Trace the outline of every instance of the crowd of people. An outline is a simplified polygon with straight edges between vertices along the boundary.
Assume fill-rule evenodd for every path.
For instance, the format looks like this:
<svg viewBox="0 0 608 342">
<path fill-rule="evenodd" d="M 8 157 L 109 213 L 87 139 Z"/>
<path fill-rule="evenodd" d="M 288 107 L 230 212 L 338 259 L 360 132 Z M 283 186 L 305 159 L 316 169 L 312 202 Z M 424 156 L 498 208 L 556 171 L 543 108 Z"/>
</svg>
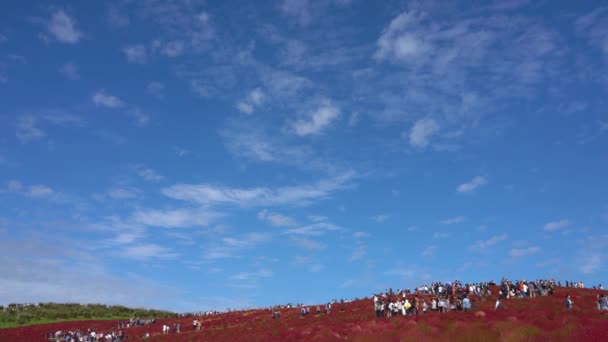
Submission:
<svg viewBox="0 0 608 342">
<path fill-rule="evenodd" d="M 47 338 L 52 339 L 53 337 L 56 341 L 61 340 L 68 342 L 117 342 L 127 340 L 128 336 L 125 331 L 121 330 L 95 331 L 89 329 L 85 332 L 80 330 L 61 331 L 57 331 L 54 333 L 49 333 Z"/>
<path fill-rule="evenodd" d="M 131 318 L 126 321 L 118 321 L 116 329 L 110 329 L 103 331 L 95 331 L 95 329 L 88 328 L 86 332 L 81 330 L 59 331 L 48 333 L 46 338 L 71 342 L 117 342 L 126 340 L 128 337 L 125 330 L 131 327 L 154 325 L 157 322 L 155 318 L 148 319 L 142 318 Z"/>
<path fill-rule="evenodd" d="M 408 289 L 394 291 L 389 289 L 382 293 L 372 295 L 374 309 L 376 317 L 387 317 L 416 315 L 429 312 L 468 311 L 478 302 L 482 302 L 492 295 L 491 286 L 498 286 L 498 297 L 494 306 L 495 310 L 504 309 L 504 301 L 514 298 L 532 298 L 540 296 L 554 295 L 556 287 L 561 287 L 561 282 L 557 283 L 553 280 L 541 280 L 531 281 L 523 280 L 511 281 L 503 278 L 500 283 L 488 282 L 463 284 L 458 281 L 444 283 L 436 282 L 429 285 L 423 285 L 412 291 Z M 608 296 L 599 293 L 597 301 L 598 310 L 608 310 Z M 572 282 L 566 281 L 564 286 L 572 288 L 585 288 L 584 284 L 580 282 Z M 566 308 L 571 310 L 574 304 L 570 296 L 566 295 Z M 604 289 L 600 283 L 600 285 L 593 289 Z"/>
<path fill-rule="evenodd" d="M 511 281 L 503 278 L 498 284 L 492 281 L 486 282 L 464 284 L 459 281 L 449 282 L 436 282 L 418 287 L 413 292 L 409 289 L 393 291 L 389 289 L 384 292 L 371 295 L 376 318 L 399 316 L 415 316 L 431 312 L 468 311 L 480 302 L 487 300 L 492 294 L 492 288 L 496 287 L 498 291 L 495 310 L 504 309 L 504 302 L 511 299 L 530 298 L 541 296 L 554 295 L 557 287 L 562 287 L 562 283 L 551 280 L 541 280 L 531 281 L 523 280 Z M 127 321 L 119 321 L 117 328 L 101 332 L 97 332 L 90 329 L 86 331 L 58 331 L 54 333 L 50 333 L 48 337 L 57 340 L 84 342 L 115 342 L 122 341 L 128 338 L 124 330 L 130 327 L 152 325 L 156 323 L 156 319 L 131 318 Z M 281 316 L 281 309 L 298 309 L 301 318 L 311 315 L 311 307 L 303 304 L 290 304 L 280 305 L 269 308 L 272 313 L 272 320 L 278 320 Z M 217 310 L 198 314 L 184 314 L 180 317 L 194 317 L 192 324 L 192 331 L 200 331 L 203 327 L 202 316 L 217 315 Z M 330 315 L 332 308 L 332 304 L 343 304 L 350 300 L 343 300 L 338 301 L 334 299 L 323 306 L 317 305 L 315 310 L 317 315 L 324 313 Z M 171 326 L 163 323 L 162 334 L 181 333 L 181 325 L 178 321 Z M 601 292 L 597 297 L 597 310 L 608 310 L 608 296 Z M 564 285 L 568 288 L 584 288 L 584 283 L 566 281 Z M 572 309 L 574 305 L 570 295 L 566 294 L 565 301 L 566 309 Z M 592 289 L 604 290 L 601 284 Z M 340 308 L 344 311 L 344 304 Z"/>
</svg>

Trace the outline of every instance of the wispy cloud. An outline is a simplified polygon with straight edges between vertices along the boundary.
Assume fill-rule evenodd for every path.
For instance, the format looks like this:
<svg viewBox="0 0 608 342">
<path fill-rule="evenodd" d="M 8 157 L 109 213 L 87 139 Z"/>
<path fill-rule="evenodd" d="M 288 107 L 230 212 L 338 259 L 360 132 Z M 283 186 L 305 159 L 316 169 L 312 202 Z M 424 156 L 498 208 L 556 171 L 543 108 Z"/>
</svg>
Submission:
<svg viewBox="0 0 608 342">
<path fill-rule="evenodd" d="M 487 184 L 487 180 L 482 176 L 476 176 L 469 182 L 461 184 L 457 187 L 457 191 L 461 193 L 469 193 L 473 191 L 479 187 L 484 185 Z"/>
<path fill-rule="evenodd" d="M 327 244 L 308 238 L 300 237 L 293 237 L 292 240 L 296 245 L 302 248 L 310 250 L 320 250 L 325 249 L 327 248 Z"/>
<path fill-rule="evenodd" d="M 422 148 L 427 146 L 430 142 L 431 137 L 437 133 L 440 128 L 438 123 L 434 119 L 428 118 L 424 118 L 426 119 L 421 119 L 415 122 L 409 133 L 409 141 L 411 145 Z"/>
<path fill-rule="evenodd" d="M 140 127 L 146 126 L 149 122 L 150 120 L 150 116 L 149 114 L 138 107 L 133 107 L 127 111 L 126 114 L 134 119 L 136 125 Z"/>
<path fill-rule="evenodd" d="M 162 181 L 164 178 L 163 176 L 153 169 L 144 167 L 137 167 L 137 174 L 143 179 L 147 181 L 154 182 Z"/>
<path fill-rule="evenodd" d="M 319 223 L 314 223 L 310 225 L 294 228 L 289 229 L 285 231 L 285 234 L 291 235 L 312 236 L 319 236 L 324 234 L 328 231 L 337 231 L 341 229 L 339 226 L 330 223 L 324 222 L 317 222 Z"/>
<path fill-rule="evenodd" d="M 433 256 L 437 248 L 436 246 L 429 246 L 424 249 L 421 254 L 424 257 L 429 257 Z"/>
<path fill-rule="evenodd" d="M 454 224 L 461 223 L 465 221 L 466 219 L 466 217 L 462 216 L 455 216 L 457 217 L 448 218 L 440 221 L 441 224 L 449 225 Z"/>
<path fill-rule="evenodd" d="M 366 238 L 370 237 L 370 234 L 366 232 L 358 231 L 353 233 L 353 237 L 359 239 Z"/>
<path fill-rule="evenodd" d="M 277 227 L 281 227 L 292 226 L 296 224 L 295 220 L 290 217 L 277 213 L 270 212 L 267 210 L 262 210 L 257 215 L 258 219 L 269 222 L 273 226 Z"/>
<path fill-rule="evenodd" d="M 500 234 L 502 235 L 497 235 L 493 236 L 486 240 L 477 240 L 470 248 L 471 250 L 480 251 L 484 250 L 497 244 L 498 243 L 507 239 L 507 234 Z"/>
<path fill-rule="evenodd" d="M 163 98 L 164 96 L 164 91 L 165 87 L 163 83 L 156 81 L 150 81 L 146 87 L 146 91 L 152 95 L 158 98 Z"/>
<path fill-rule="evenodd" d="M 37 119 L 32 116 L 24 116 L 17 119 L 17 130 L 16 134 L 21 143 L 27 143 L 33 141 L 39 140 L 45 137 L 46 133 L 42 129 L 37 126 Z"/>
<path fill-rule="evenodd" d="M 41 198 L 48 197 L 54 194 L 54 191 L 49 187 L 45 185 L 31 185 L 27 191 L 27 195 L 31 197 L 37 198 Z"/>
<path fill-rule="evenodd" d="M 125 247 L 123 251 L 119 253 L 121 255 L 125 257 L 140 260 L 145 260 L 154 258 L 163 259 L 174 259 L 178 257 L 178 254 L 174 253 L 169 249 L 165 247 L 155 244 L 140 244 L 136 245 L 132 245 Z"/>
<path fill-rule="evenodd" d="M 530 246 L 532 247 L 523 248 L 519 248 L 511 249 L 509 253 L 512 257 L 516 258 L 517 257 L 521 257 L 537 253 L 541 250 L 541 248 L 537 246 Z"/>
<path fill-rule="evenodd" d="M 276 188 L 259 187 L 246 189 L 225 187 L 208 184 L 180 184 L 169 187 L 162 190 L 163 194 L 171 198 L 197 203 L 203 205 L 233 205 L 247 207 L 265 206 L 286 205 L 305 205 L 314 200 L 319 200 L 329 197 L 335 192 L 349 187 L 349 183 L 354 176 L 354 172 L 348 172 L 336 177 L 320 181 L 314 184 L 306 185 L 289 186 Z"/>
<path fill-rule="evenodd" d="M 381 223 L 387 220 L 388 219 L 388 215 L 378 215 L 371 217 L 372 220 L 378 223 Z"/>
<path fill-rule="evenodd" d="M 33 198 L 51 198 L 57 194 L 57 192 L 47 185 L 41 184 L 34 184 L 29 186 L 25 186 L 17 180 L 12 179 L 7 183 L 6 187 L 6 191 L 11 193 L 18 194 Z"/>
<path fill-rule="evenodd" d="M 271 270 L 265 269 L 261 269 L 261 270 L 254 272 L 242 272 L 234 275 L 230 277 L 230 279 L 240 281 L 247 281 L 256 280 L 260 278 L 268 278 L 273 276 L 274 274 Z"/>
<path fill-rule="evenodd" d="M 119 108 L 124 106 L 123 101 L 119 98 L 113 95 L 108 94 L 103 90 L 98 90 L 92 97 L 92 101 L 96 106 L 100 106 L 110 108 Z"/>
<path fill-rule="evenodd" d="M 42 126 L 49 125 L 64 127 L 80 127 L 85 126 L 86 122 L 80 117 L 63 111 L 49 110 L 44 110 L 36 115 L 26 115 L 17 117 L 16 126 L 16 135 L 22 144 L 44 139 L 48 136 Z"/>
<path fill-rule="evenodd" d="M 169 209 L 165 210 L 151 209 L 138 209 L 133 215 L 133 221 L 147 226 L 169 228 L 182 228 L 206 226 L 213 220 L 221 216 L 220 214 L 212 211 L 200 209 L 189 209 L 183 208 L 181 209 Z"/>
<path fill-rule="evenodd" d="M 259 88 L 255 88 L 247 95 L 245 99 L 238 101 L 235 107 L 240 111 L 247 114 L 251 114 L 264 103 L 265 97 L 266 97 L 263 91 Z"/>
<path fill-rule="evenodd" d="M 315 110 L 308 113 L 306 117 L 292 122 L 291 126 L 296 134 L 300 136 L 304 136 L 320 134 L 324 130 L 334 121 L 340 116 L 340 109 L 334 105 L 328 100 L 323 100 L 319 106 Z"/>
<path fill-rule="evenodd" d="M 72 62 L 69 62 L 64 64 L 59 68 L 59 72 L 63 75 L 68 79 L 73 81 L 76 80 L 80 79 L 80 74 L 78 65 Z"/>
<path fill-rule="evenodd" d="M 600 254 L 594 254 L 586 257 L 584 261 L 580 265 L 579 270 L 584 274 L 592 274 L 596 272 L 602 265 L 602 258 Z"/>
<path fill-rule="evenodd" d="M 126 57 L 128 62 L 140 64 L 146 63 L 148 55 L 147 50 L 145 46 L 141 44 L 133 44 L 135 45 L 130 45 L 123 48 L 122 50 Z"/>
<path fill-rule="evenodd" d="M 208 260 L 217 260 L 231 258 L 235 258 L 239 256 L 239 254 L 246 250 L 253 248 L 271 239 L 271 235 L 267 233 L 258 233 L 254 232 L 240 236 L 234 236 L 224 237 L 207 248 L 204 251 L 203 257 Z"/>
<path fill-rule="evenodd" d="M 544 225 L 544 230 L 547 231 L 555 231 L 569 226 L 571 223 L 568 219 L 563 219 L 558 221 L 549 222 Z"/>
<path fill-rule="evenodd" d="M 320 170 L 332 173 L 337 172 L 338 166 L 331 163 L 320 158 L 317 152 L 309 145 L 300 143 L 296 144 L 282 135 L 276 134 L 272 134 L 254 122 L 246 121 L 233 122 L 227 127 L 219 132 L 222 137 L 225 145 L 229 152 L 238 157 L 256 162 L 273 163 L 279 163 L 306 169 Z"/>
<path fill-rule="evenodd" d="M 353 251 L 350 258 L 350 261 L 354 261 L 363 259 L 366 256 L 367 252 L 367 248 L 365 245 L 361 244 L 357 246 Z"/>
<path fill-rule="evenodd" d="M 433 234 L 433 238 L 436 239 L 445 239 L 450 237 L 451 235 L 450 233 L 442 232 L 436 232 Z"/>
<path fill-rule="evenodd" d="M 47 25 L 48 32 L 58 41 L 62 43 L 73 44 L 77 43 L 84 36 L 76 27 L 76 23 L 75 19 L 71 17 L 63 10 L 59 9 L 52 13 L 51 18 Z"/>
<path fill-rule="evenodd" d="M 113 188 L 108 191 L 107 195 L 111 198 L 116 199 L 132 199 L 137 197 L 138 196 L 138 192 L 137 191 L 133 189 L 119 188 Z"/>
</svg>

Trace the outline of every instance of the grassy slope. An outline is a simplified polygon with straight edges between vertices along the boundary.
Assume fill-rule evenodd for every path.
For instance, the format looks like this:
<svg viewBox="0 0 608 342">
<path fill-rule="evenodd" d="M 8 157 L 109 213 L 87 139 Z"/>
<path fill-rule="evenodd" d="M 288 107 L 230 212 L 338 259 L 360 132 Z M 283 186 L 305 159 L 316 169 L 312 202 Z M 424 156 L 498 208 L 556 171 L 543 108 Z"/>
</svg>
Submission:
<svg viewBox="0 0 608 342">
<path fill-rule="evenodd" d="M 340 305 L 335 305 L 331 314 L 299 318 L 297 309 L 283 310 L 280 321 L 273 321 L 268 310 L 256 310 L 228 313 L 203 318 L 203 331 L 191 331 L 192 318 L 175 318 L 161 319 L 156 325 L 126 329 L 130 339 L 137 340 L 146 333 L 151 333 L 151 341 L 284 341 L 300 340 L 331 341 L 337 340 L 360 341 L 511 341 L 604 341 L 608 330 L 608 312 L 600 313 L 595 306 L 595 297 L 599 291 L 560 288 L 555 296 L 507 301 L 505 310 L 493 311 L 495 297 L 478 304 L 472 313 L 454 312 L 443 314 L 436 313 L 412 317 L 403 317 L 375 319 L 370 299 L 344 304 L 344 311 L 340 311 Z M 58 330 L 91 328 L 100 331 L 114 327 L 116 322 L 102 321 L 84 321 L 51 324 L 0 330 L 0 341 L 39 340 L 46 333 Z M 182 334 L 161 335 L 162 324 L 172 325 L 178 322 L 182 323 Z M 564 297 L 569 292 L 574 300 L 574 310 L 565 310 Z"/>
<path fill-rule="evenodd" d="M 0 311 L 0 328 L 8 328 L 41 324 L 46 324 L 56 322 L 65 322 L 83 320 L 111 320 L 126 319 L 131 317 L 168 318 L 175 317 L 174 313 L 165 311 L 127 308 L 122 306 L 86 305 L 74 304 L 66 304 L 46 303 L 38 307 L 30 306 L 23 308 L 10 308 Z"/>
</svg>

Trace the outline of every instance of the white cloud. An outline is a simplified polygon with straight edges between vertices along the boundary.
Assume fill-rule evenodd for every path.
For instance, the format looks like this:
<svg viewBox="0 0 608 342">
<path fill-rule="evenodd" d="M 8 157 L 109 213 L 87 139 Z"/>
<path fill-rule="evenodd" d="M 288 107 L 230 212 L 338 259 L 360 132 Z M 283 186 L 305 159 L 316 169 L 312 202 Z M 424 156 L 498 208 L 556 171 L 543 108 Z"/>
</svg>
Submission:
<svg viewBox="0 0 608 342">
<path fill-rule="evenodd" d="M 125 105 L 119 97 L 114 96 L 107 93 L 103 90 L 98 90 L 92 97 L 93 103 L 97 106 L 101 106 L 109 108 L 119 108 Z"/>
<path fill-rule="evenodd" d="M 461 193 L 468 193 L 473 191 L 479 187 L 484 185 L 487 184 L 487 180 L 482 176 L 475 176 L 470 182 L 461 184 L 457 187 L 457 191 Z"/>
<path fill-rule="evenodd" d="M 74 63 L 73 62 L 69 62 L 64 64 L 59 68 L 59 72 L 64 75 L 67 79 L 72 80 L 76 80 L 80 79 L 80 75 L 78 66 Z"/>
<path fill-rule="evenodd" d="M 296 228 L 292 228 L 285 231 L 285 234 L 291 235 L 312 236 L 318 236 L 323 235 L 326 231 L 335 231 L 340 230 L 340 227 L 330 223 L 324 222 L 313 223 L 313 224 Z"/>
<path fill-rule="evenodd" d="M 63 245 L 77 246 L 59 251 L 49 251 L 47 239 L 30 238 L 25 244 L 23 240 L 12 240 L 8 237 L 0 240 L 0 249 L 6 252 L 0 264 L 0 303 L 52 302 L 101 303 L 112 305 L 125 305 L 135 307 L 159 307 L 163 301 L 158 301 L 161 295 L 170 289 L 157 287 L 153 280 L 141 278 L 132 274 L 123 274 L 119 277 L 108 272 L 101 261 L 94 256 L 87 253 L 82 253 L 81 247 L 87 242 L 78 243 L 70 242 Z M 88 279 L 90 283 L 87 287 L 82 287 L 82 279 Z M 74 255 L 79 255 L 74 260 Z"/>
<path fill-rule="evenodd" d="M 359 260 L 364 258 L 367 252 L 367 247 L 364 245 L 358 245 L 353 251 L 350 258 L 350 261 L 354 261 Z"/>
<path fill-rule="evenodd" d="M 46 133 L 38 126 L 42 123 L 45 123 L 60 126 L 82 126 L 86 123 L 80 117 L 69 114 L 66 114 L 60 111 L 46 110 L 42 114 L 35 116 L 31 115 L 21 116 L 17 118 L 16 126 L 17 128 L 16 135 L 21 142 L 22 143 L 28 143 L 36 140 L 40 140 L 46 137 Z"/>
<path fill-rule="evenodd" d="M 394 19 L 384 31 L 377 42 L 377 49 L 373 57 L 379 61 L 385 59 L 410 60 L 424 56 L 432 47 L 425 41 L 425 37 L 416 34 L 412 29 L 419 21 L 422 15 L 412 11 L 408 12 L 407 11 L 402 13 Z"/>
<path fill-rule="evenodd" d="M 172 259 L 176 258 L 179 254 L 172 253 L 170 249 L 156 244 L 141 244 L 135 245 L 127 246 L 119 255 L 138 260 L 143 260 L 152 258 L 167 259 Z"/>
<path fill-rule="evenodd" d="M 135 124 L 140 127 L 146 126 L 150 119 L 150 116 L 145 112 L 139 108 L 137 107 L 133 107 L 127 111 L 127 115 L 131 116 L 135 121 Z"/>
<path fill-rule="evenodd" d="M 513 257 L 520 257 L 529 255 L 534 254 L 540 251 L 540 247 L 534 246 L 530 246 L 532 247 L 511 249 L 509 254 Z"/>
<path fill-rule="evenodd" d="M 602 259 L 601 255 L 597 254 L 593 254 L 595 255 L 590 255 L 585 258 L 581 264 L 579 270 L 584 274 L 591 274 L 598 270 L 602 265 Z"/>
<path fill-rule="evenodd" d="M 183 157 L 189 154 L 190 152 L 189 150 L 176 146 L 174 146 L 173 149 L 175 153 L 178 157 Z"/>
<path fill-rule="evenodd" d="M 272 226 L 279 227 L 292 226 L 297 223 L 291 218 L 287 216 L 277 213 L 270 212 L 266 210 L 263 210 L 258 213 L 257 217 L 261 220 L 268 221 Z"/>
<path fill-rule="evenodd" d="M 307 119 L 300 119 L 292 123 L 291 125 L 297 135 L 302 136 L 313 135 L 321 133 L 325 129 L 336 119 L 340 116 L 340 109 L 332 104 L 330 100 L 323 100 L 317 109 L 309 113 Z"/>
<path fill-rule="evenodd" d="M 296 17 L 299 24 L 303 25 L 307 25 L 310 21 L 312 17 L 309 0 L 283 0 L 280 8 L 282 12 L 286 15 Z"/>
<path fill-rule="evenodd" d="M 162 98 L 164 95 L 164 91 L 165 87 L 163 83 L 155 81 L 150 81 L 152 82 L 149 82 L 146 88 L 147 92 L 158 98 Z"/>
<path fill-rule="evenodd" d="M 410 144 L 417 147 L 422 148 L 426 147 L 430 142 L 431 137 L 437 133 L 440 128 L 438 124 L 434 119 L 430 118 L 424 118 L 426 119 L 421 119 L 415 122 L 409 133 L 409 140 Z"/>
<path fill-rule="evenodd" d="M 38 198 L 47 197 L 53 194 L 54 192 L 50 187 L 43 185 L 33 185 L 29 187 L 28 192 L 28 196 Z"/>
<path fill-rule="evenodd" d="M 366 232 L 359 231 L 354 233 L 353 232 L 353 237 L 356 238 L 366 238 L 370 236 L 370 234 Z"/>
<path fill-rule="evenodd" d="M 553 231 L 558 230 L 562 228 L 568 227 L 571 224 L 569 220 L 565 219 L 564 219 L 557 221 L 549 222 L 544 225 L 544 230 L 549 231 Z"/>
<path fill-rule="evenodd" d="M 429 246 L 422 251 L 421 255 L 425 257 L 429 257 L 433 256 L 437 248 L 436 246 Z"/>
<path fill-rule="evenodd" d="M 125 27 L 130 24 L 130 18 L 125 14 L 117 7 L 109 7 L 107 15 L 107 22 L 108 26 L 112 29 L 117 29 Z"/>
<path fill-rule="evenodd" d="M 13 193 L 23 195 L 34 198 L 44 198 L 49 197 L 55 194 L 54 190 L 48 186 L 44 185 L 32 185 L 26 188 L 19 181 L 15 180 L 10 180 L 7 184 L 7 191 Z"/>
<path fill-rule="evenodd" d="M 171 198 L 197 203 L 203 205 L 234 205 L 246 207 L 261 206 L 290 205 L 304 205 L 309 203 L 314 200 L 318 200 L 330 197 L 333 192 L 344 189 L 348 187 L 348 183 L 354 176 L 354 172 L 347 172 L 340 176 L 330 179 L 320 181 L 315 184 L 282 187 L 276 188 L 259 187 L 246 189 L 224 187 L 207 184 L 180 184 L 169 187 L 162 190 L 163 194 Z"/>
<path fill-rule="evenodd" d="M 248 114 L 252 114 L 254 110 L 253 106 L 250 104 L 244 101 L 239 101 L 236 106 L 237 109 L 241 112 Z"/>
<path fill-rule="evenodd" d="M 270 234 L 266 233 L 251 233 L 244 235 L 242 239 L 231 237 L 226 237 L 222 238 L 222 242 L 223 242 L 225 246 L 242 248 L 247 247 L 252 247 L 262 242 L 264 242 L 270 239 Z"/>
<path fill-rule="evenodd" d="M 76 27 L 76 21 L 71 17 L 63 10 L 58 10 L 53 13 L 51 18 L 48 23 L 47 28 L 50 34 L 53 35 L 56 40 L 62 43 L 72 44 L 76 43 L 81 39 L 83 35 Z"/>
<path fill-rule="evenodd" d="M 466 219 L 466 217 L 462 216 L 458 216 L 456 217 L 448 218 L 441 221 L 439 222 L 442 224 L 448 225 L 460 223 L 464 222 Z"/>
<path fill-rule="evenodd" d="M 507 239 L 507 234 L 500 234 L 502 235 L 497 235 L 493 236 L 486 240 L 477 240 L 471 247 L 472 250 L 483 250 L 489 247 L 491 247 L 495 245 L 499 242 L 503 241 Z"/>
<path fill-rule="evenodd" d="M 237 257 L 239 253 L 246 249 L 251 249 L 264 242 L 270 240 L 271 235 L 267 233 L 259 233 L 253 232 L 240 237 L 224 237 L 218 242 L 213 243 L 213 245 L 205 249 L 203 257 L 206 259 L 213 260 L 231 258 Z"/>
<path fill-rule="evenodd" d="M 156 171 L 150 168 L 138 168 L 137 173 L 141 178 L 147 181 L 153 182 L 157 182 L 162 180 L 165 178 Z"/>
<path fill-rule="evenodd" d="M 16 134 L 21 143 L 28 143 L 32 141 L 39 140 L 45 137 L 46 133 L 41 129 L 37 125 L 37 119 L 32 116 L 24 116 L 17 119 L 17 130 Z"/>
<path fill-rule="evenodd" d="M 242 272 L 234 275 L 230 277 L 230 279 L 240 281 L 246 281 L 255 280 L 261 278 L 268 278 L 273 276 L 274 274 L 271 270 L 265 269 L 261 269 L 261 270 L 254 272 Z"/>
<path fill-rule="evenodd" d="M 10 180 L 7 184 L 7 190 L 10 192 L 18 192 L 21 190 L 22 186 L 22 185 L 19 181 L 15 180 Z"/>
<path fill-rule="evenodd" d="M 255 110 L 257 108 L 261 107 L 265 99 L 265 95 L 263 91 L 259 88 L 255 88 L 248 94 L 246 98 L 237 102 L 236 106 L 238 110 L 244 113 L 248 114 L 252 114 Z"/>
<path fill-rule="evenodd" d="M 326 249 L 327 245 L 325 244 L 312 239 L 299 237 L 295 237 L 297 238 L 292 238 L 292 242 L 293 240 L 299 247 L 310 250 L 317 250 Z"/>
<path fill-rule="evenodd" d="M 293 17 L 299 25 L 305 26 L 311 23 L 316 17 L 320 16 L 322 11 L 326 10 L 326 7 L 331 5 L 344 6 L 349 5 L 353 0 L 337 0 L 325 1 L 303 0 L 282 0 L 279 8 L 285 16 Z"/>
<path fill-rule="evenodd" d="M 128 62 L 142 64 L 146 63 L 147 59 L 147 50 L 145 46 L 141 44 L 133 44 L 135 45 L 130 45 L 123 48 L 122 50 L 126 57 Z"/>
<path fill-rule="evenodd" d="M 133 215 L 133 221 L 147 226 L 169 228 L 182 228 L 206 226 L 213 220 L 220 216 L 218 213 L 201 209 L 179 209 L 165 210 L 139 209 Z"/>
<path fill-rule="evenodd" d="M 386 215 L 377 215 L 370 218 L 377 223 L 381 223 L 387 220 L 388 218 L 388 216 Z"/>
<path fill-rule="evenodd" d="M 270 162 L 281 163 L 298 167 L 304 169 L 310 169 L 321 170 L 330 173 L 334 173 L 338 172 L 336 165 L 320 158 L 318 154 L 310 145 L 304 144 L 294 144 L 282 135 L 270 135 L 267 130 L 254 122 L 250 120 L 240 120 L 238 121 L 232 121 L 229 128 L 221 130 L 220 133 L 229 152 L 238 157 L 243 158 L 257 162 Z"/>
<path fill-rule="evenodd" d="M 449 233 L 443 232 L 436 232 L 433 234 L 433 238 L 436 239 L 445 239 L 450 237 L 451 235 Z"/>
<path fill-rule="evenodd" d="M 162 54 L 169 57 L 177 57 L 183 54 L 185 46 L 183 42 L 179 41 L 172 41 L 165 44 L 161 51 L 161 55 Z"/>
<path fill-rule="evenodd" d="M 108 196 L 114 199 L 132 199 L 137 197 L 138 196 L 136 191 L 122 188 L 114 188 L 109 191 L 108 192 Z"/>
</svg>

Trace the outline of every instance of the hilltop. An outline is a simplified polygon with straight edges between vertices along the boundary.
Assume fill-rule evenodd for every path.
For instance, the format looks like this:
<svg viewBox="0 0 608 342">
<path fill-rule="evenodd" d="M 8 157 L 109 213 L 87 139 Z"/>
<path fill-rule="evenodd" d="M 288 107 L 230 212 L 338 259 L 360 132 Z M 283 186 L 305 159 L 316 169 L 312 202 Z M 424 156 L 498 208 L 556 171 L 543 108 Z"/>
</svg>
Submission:
<svg viewBox="0 0 608 342">
<path fill-rule="evenodd" d="M 598 312 L 596 304 L 596 296 L 603 291 L 587 289 L 557 288 L 555 295 L 532 298 L 506 300 L 504 309 L 494 311 L 497 289 L 492 290 L 493 295 L 480 302 L 475 302 L 472 312 L 453 311 L 446 313 L 429 313 L 416 316 L 385 318 L 374 318 L 372 299 L 364 299 L 342 304 L 335 304 L 330 315 L 322 314 L 299 317 L 299 309 L 282 309 L 280 320 L 272 320 L 270 310 L 260 309 L 225 313 L 203 317 L 203 331 L 192 331 L 192 317 L 186 317 L 161 319 L 154 325 L 125 329 L 131 340 L 140 340 L 147 332 L 151 341 L 286 341 L 295 340 L 398 341 L 435 341 L 439 340 L 462 341 L 541 341 L 569 341 L 573 340 L 596 341 L 604 340 L 608 332 L 608 312 Z M 98 331 L 115 327 L 117 322 L 107 321 L 84 321 L 40 325 L 0 330 L 0 341 L 22 340 L 25 335 L 28 341 L 45 341 L 44 334 L 59 330 L 92 329 Z M 162 325 L 172 326 L 177 323 L 181 323 L 182 333 L 162 335 Z M 566 293 L 570 294 L 574 303 L 573 309 L 566 310 L 564 300 Z"/>
<path fill-rule="evenodd" d="M 0 306 L 0 328 L 5 328 L 66 321 L 89 320 L 110 320 L 125 319 L 133 317 L 152 318 L 172 318 L 177 317 L 177 314 L 167 311 L 138 308 L 130 308 L 118 305 L 88 304 L 66 303 L 65 304 L 55 303 L 17 304 L 13 303 L 6 307 Z"/>
</svg>

